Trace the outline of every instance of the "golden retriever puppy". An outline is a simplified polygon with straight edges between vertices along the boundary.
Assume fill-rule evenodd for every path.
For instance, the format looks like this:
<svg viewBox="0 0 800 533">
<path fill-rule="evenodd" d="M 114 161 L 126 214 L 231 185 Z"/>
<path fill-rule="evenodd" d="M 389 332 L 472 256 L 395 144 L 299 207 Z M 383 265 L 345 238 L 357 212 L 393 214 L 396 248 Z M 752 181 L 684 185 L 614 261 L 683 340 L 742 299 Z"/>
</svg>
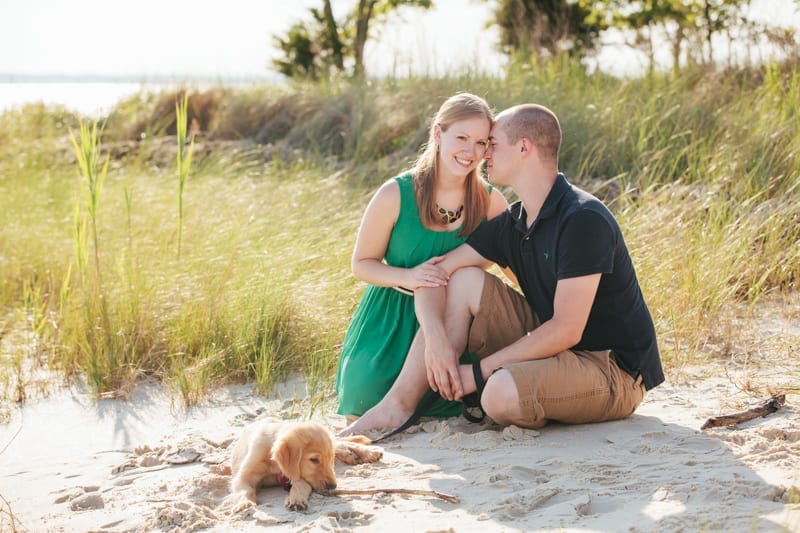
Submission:
<svg viewBox="0 0 800 533">
<path fill-rule="evenodd" d="M 378 461 L 383 455 L 379 448 L 364 446 L 372 441 L 364 437 L 358 436 L 337 441 L 328 429 L 316 422 L 285 423 L 281 422 L 257 421 L 246 428 L 234 446 L 231 457 L 232 490 L 245 498 L 240 507 L 256 504 L 256 491 L 259 486 L 271 486 L 282 485 L 290 491 L 284 505 L 293 510 L 305 510 L 312 490 L 322 491 L 334 489 L 337 485 L 334 470 L 334 458 L 338 457 L 347 464 Z"/>
</svg>

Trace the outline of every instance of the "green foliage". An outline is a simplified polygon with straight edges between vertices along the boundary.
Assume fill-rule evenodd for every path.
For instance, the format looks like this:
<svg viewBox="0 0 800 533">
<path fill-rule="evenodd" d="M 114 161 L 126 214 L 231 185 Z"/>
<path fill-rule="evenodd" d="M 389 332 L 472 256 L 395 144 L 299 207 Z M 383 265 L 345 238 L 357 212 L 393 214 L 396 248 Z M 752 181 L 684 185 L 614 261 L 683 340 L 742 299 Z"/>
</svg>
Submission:
<svg viewBox="0 0 800 533">
<path fill-rule="evenodd" d="M 796 30 L 747 16 L 747 9 L 751 4 L 751 0 L 647 0 L 636 2 L 625 0 L 581 0 L 591 12 L 585 21 L 619 29 L 633 36 L 630 45 L 645 52 L 649 60 L 650 69 L 654 67 L 656 40 L 666 38 L 671 49 L 673 65 L 675 72 L 681 67 L 696 65 L 712 65 L 717 58 L 714 41 L 716 36 L 727 36 L 731 45 L 734 41 L 751 43 L 755 46 L 765 39 L 790 53 L 796 53 Z"/>
<path fill-rule="evenodd" d="M 195 140 L 193 135 L 187 139 L 187 134 L 189 125 L 188 112 L 189 95 L 186 91 L 182 102 L 176 102 L 175 109 L 177 132 L 176 136 L 177 142 L 176 160 L 179 183 L 178 206 L 178 225 L 177 256 L 180 260 L 182 242 L 183 228 L 183 194 L 186 182 L 191 166 Z M 126 205 L 128 197 L 126 193 Z"/>
<path fill-rule="evenodd" d="M 495 5 L 495 23 L 500 27 L 500 47 L 503 52 L 513 57 L 518 56 L 527 57 L 533 55 L 545 57 L 554 57 L 565 51 L 572 55 L 580 57 L 593 50 L 601 30 L 605 29 L 604 21 L 597 17 L 591 17 L 592 10 L 585 1 L 578 2 L 567 0 L 501 0 Z"/>
<path fill-rule="evenodd" d="M 100 268 L 97 217 L 97 212 L 101 193 L 108 169 L 110 159 L 106 157 L 104 165 L 100 166 L 100 152 L 99 148 L 100 136 L 96 120 L 90 125 L 85 122 L 81 122 L 78 138 L 70 130 L 70 135 L 74 149 L 79 169 L 83 187 L 81 187 L 84 197 L 84 206 L 88 213 L 94 248 L 94 254 L 97 278 L 100 279 Z M 82 236 L 78 234 L 81 245 L 85 241 Z M 80 215 L 78 211 L 75 218 L 80 219 Z M 79 226 L 83 223 L 79 222 L 75 225 Z"/>
<path fill-rule="evenodd" d="M 767 42 L 791 56 L 798 53 L 797 29 L 750 15 L 752 0 L 646 0 L 635 2 L 624 0 L 500 0 L 494 3 L 494 22 L 500 29 L 500 49 L 514 60 L 520 57 L 526 60 L 532 55 L 547 59 L 566 53 L 573 57 L 587 57 L 595 51 L 602 32 L 610 28 L 621 30 L 627 46 L 645 52 L 653 69 L 657 44 L 666 39 L 671 50 L 674 70 L 695 65 L 712 65 L 718 60 L 721 39 L 727 39 L 728 48 L 735 43 L 758 46 Z M 334 18 L 330 0 L 322 0 L 322 8 L 310 7 L 308 20 L 296 23 L 272 41 L 283 56 L 273 61 L 273 68 L 292 79 L 321 80 L 339 76 L 363 78 L 365 74 L 363 61 L 364 47 L 375 25 L 383 23 L 390 12 L 402 7 L 431 8 L 433 0 L 359 0 L 347 16 L 338 20 Z M 728 66 L 733 65 L 734 55 L 728 54 Z"/>
<path fill-rule="evenodd" d="M 413 6 L 423 8 L 432 7 L 432 0 L 359 0 L 350 15 L 343 21 L 337 21 L 334 17 L 330 0 L 323 0 L 323 9 L 309 8 L 311 20 L 292 24 L 285 37 L 274 36 L 274 43 L 284 57 L 273 60 L 273 65 L 276 70 L 289 78 L 312 80 L 328 79 L 337 75 L 343 75 L 361 78 L 365 76 L 363 57 L 365 45 L 370 35 L 370 26 L 383 21 L 388 13 L 402 6 Z"/>
<path fill-rule="evenodd" d="M 326 64 L 322 59 L 319 48 L 315 44 L 316 36 L 311 34 L 307 24 L 301 23 L 296 23 L 288 31 L 285 37 L 274 36 L 274 42 L 283 54 L 285 58 L 273 60 L 273 65 L 278 72 L 290 78 L 319 79 L 323 70 L 328 71 L 331 66 Z"/>
</svg>

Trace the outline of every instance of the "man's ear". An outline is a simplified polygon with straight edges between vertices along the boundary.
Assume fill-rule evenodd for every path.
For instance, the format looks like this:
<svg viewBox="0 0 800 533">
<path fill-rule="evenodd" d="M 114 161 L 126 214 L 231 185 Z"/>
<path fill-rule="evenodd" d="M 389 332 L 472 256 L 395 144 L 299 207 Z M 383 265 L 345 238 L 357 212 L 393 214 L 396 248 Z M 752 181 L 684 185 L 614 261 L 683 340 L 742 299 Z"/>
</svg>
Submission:
<svg viewBox="0 0 800 533">
<path fill-rule="evenodd" d="M 525 154 L 529 154 L 532 150 L 533 146 L 533 144 L 530 139 L 526 138 L 523 137 L 520 141 L 520 149 L 521 153 Z"/>
</svg>

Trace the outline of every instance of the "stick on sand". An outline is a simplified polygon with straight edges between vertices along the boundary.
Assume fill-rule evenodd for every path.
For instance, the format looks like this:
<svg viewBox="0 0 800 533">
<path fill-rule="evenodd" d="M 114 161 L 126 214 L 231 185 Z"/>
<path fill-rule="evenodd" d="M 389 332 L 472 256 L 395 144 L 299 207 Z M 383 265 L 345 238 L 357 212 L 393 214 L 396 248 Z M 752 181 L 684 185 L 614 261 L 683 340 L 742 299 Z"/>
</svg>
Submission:
<svg viewBox="0 0 800 533">
<path fill-rule="evenodd" d="M 709 418 L 701 427 L 701 430 L 718 427 L 725 427 L 732 426 L 757 418 L 766 416 L 779 410 L 785 403 L 785 394 L 781 394 L 773 397 L 761 406 L 742 412 L 716 417 Z"/>
</svg>

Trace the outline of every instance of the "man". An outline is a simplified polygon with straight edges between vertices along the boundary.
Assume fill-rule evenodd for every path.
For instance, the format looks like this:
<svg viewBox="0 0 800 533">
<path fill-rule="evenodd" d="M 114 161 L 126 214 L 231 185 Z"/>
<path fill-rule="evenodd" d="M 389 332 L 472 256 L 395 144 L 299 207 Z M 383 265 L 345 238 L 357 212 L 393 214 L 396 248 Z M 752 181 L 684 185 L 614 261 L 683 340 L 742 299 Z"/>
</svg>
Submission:
<svg viewBox="0 0 800 533">
<path fill-rule="evenodd" d="M 499 114 L 492 129 L 490 148 L 485 155 L 490 182 L 511 187 L 520 200 L 506 212 L 479 227 L 463 245 L 447 254 L 438 264 L 449 279 L 444 287 L 417 289 L 414 301 L 421 327 L 399 377 L 385 398 L 342 433 L 360 433 L 371 429 L 399 427 L 409 417 L 429 386 L 446 399 L 458 399 L 477 390 L 484 412 L 499 424 L 539 429 L 550 420 L 566 423 L 583 423 L 625 418 L 637 408 L 647 391 L 664 381 L 652 319 L 641 292 L 632 263 L 616 219 L 598 199 L 569 184 L 557 165 L 562 132 L 556 116 L 544 106 L 529 104 L 511 108 Z M 492 262 L 511 269 L 524 296 L 483 269 Z M 458 364 L 465 347 L 480 360 L 474 366 Z"/>
</svg>

